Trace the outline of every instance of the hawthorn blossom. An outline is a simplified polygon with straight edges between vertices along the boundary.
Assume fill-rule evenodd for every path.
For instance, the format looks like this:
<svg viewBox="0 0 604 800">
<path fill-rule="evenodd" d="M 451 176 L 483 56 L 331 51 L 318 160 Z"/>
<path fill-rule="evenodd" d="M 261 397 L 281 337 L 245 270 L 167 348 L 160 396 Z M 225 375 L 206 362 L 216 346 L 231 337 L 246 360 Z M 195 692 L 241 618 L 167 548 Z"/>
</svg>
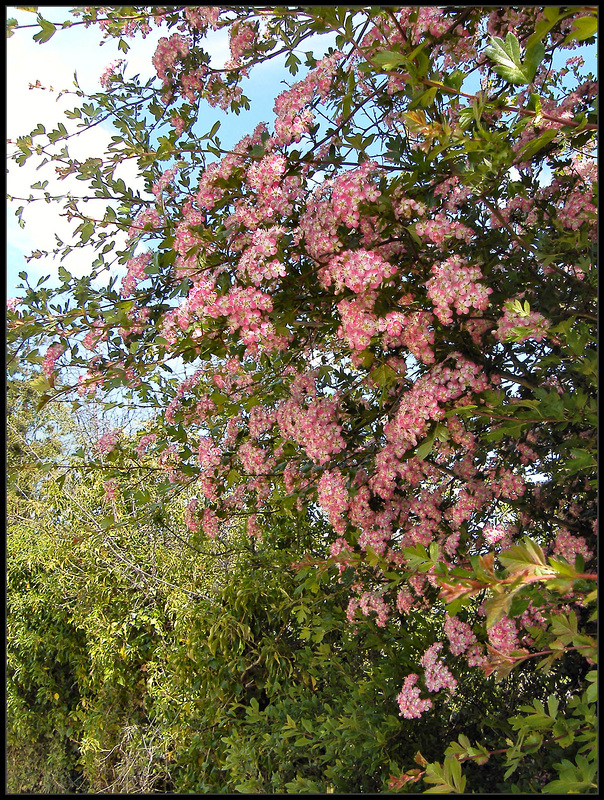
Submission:
<svg viewBox="0 0 604 800">
<path fill-rule="evenodd" d="M 432 708 L 432 702 L 428 699 L 421 699 L 419 690 L 415 685 L 419 679 L 418 674 L 413 673 L 406 677 L 401 690 L 396 699 L 400 710 L 399 715 L 407 719 L 416 719 L 421 717 L 422 713 Z"/>
<path fill-rule="evenodd" d="M 101 455 L 105 455 L 112 451 L 115 447 L 122 429 L 120 428 L 116 428 L 102 435 L 96 444 L 96 449 Z"/>
<path fill-rule="evenodd" d="M 185 508 L 184 515 L 185 524 L 190 531 L 195 532 L 199 530 L 200 526 L 200 521 L 196 514 L 197 506 L 197 499 L 194 498 L 188 502 Z"/>
<path fill-rule="evenodd" d="M 505 304 L 504 312 L 498 323 L 497 328 L 493 330 L 493 334 L 499 341 L 504 342 L 511 340 L 521 342 L 528 339 L 532 339 L 537 342 L 545 338 L 550 324 L 539 312 L 531 311 L 521 313 L 514 308 L 513 300 Z M 521 329 L 519 334 L 514 332 L 514 328 Z"/>
<path fill-rule="evenodd" d="M 442 642 L 436 642 L 427 649 L 420 661 L 425 671 L 425 681 L 427 689 L 432 692 L 436 692 L 445 687 L 452 694 L 454 694 L 457 686 L 457 682 L 442 660 L 438 660 L 438 654 L 443 646 Z"/>
<path fill-rule="evenodd" d="M 50 379 L 55 370 L 56 362 L 62 353 L 65 352 L 66 348 L 62 343 L 55 343 L 48 348 L 42 362 L 42 369 L 46 377 Z"/>
<path fill-rule="evenodd" d="M 496 649 L 505 655 L 518 648 L 518 634 L 515 622 L 504 614 L 500 619 L 489 628 L 488 633 L 489 643 Z"/>
<path fill-rule="evenodd" d="M 470 646 L 476 643 L 476 638 L 470 626 L 456 617 L 447 614 L 445 618 L 444 628 L 449 641 L 449 646 L 452 654 L 456 656 L 460 655 L 466 652 Z"/>
</svg>

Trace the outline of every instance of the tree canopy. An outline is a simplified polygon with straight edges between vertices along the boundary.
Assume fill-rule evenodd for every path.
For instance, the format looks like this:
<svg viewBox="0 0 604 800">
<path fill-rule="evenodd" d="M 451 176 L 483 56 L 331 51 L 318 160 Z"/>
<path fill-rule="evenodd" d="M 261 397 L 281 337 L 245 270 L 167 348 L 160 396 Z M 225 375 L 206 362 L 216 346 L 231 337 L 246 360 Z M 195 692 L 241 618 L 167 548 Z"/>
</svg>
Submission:
<svg viewBox="0 0 604 800">
<path fill-rule="evenodd" d="M 15 141 L 14 161 L 54 164 L 60 177 L 76 175 L 86 192 L 52 197 L 41 182 L 31 195 L 62 204 L 80 241 L 57 245 L 58 260 L 79 247 L 91 270 L 78 278 L 59 265 L 57 286 L 23 284 L 23 295 L 9 302 L 7 338 L 21 360 L 38 367 L 39 410 L 60 401 L 75 411 L 93 400 L 136 409 L 142 418 L 134 430 L 116 426 L 70 456 L 85 469 L 102 471 L 106 501 L 96 529 L 121 545 L 134 522 L 158 533 L 170 526 L 194 548 L 244 548 L 228 567 L 238 576 L 213 584 L 223 610 L 214 618 L 191 610 L 198 631 L 211 624 L 209 651 L 184 657 L 172 676 L 200 664 L 199 690 L 215 700 L 205 718 L 218 763 L 183 767 L 185 790 L 296 791 L 481 791 L 496 774 L 487 791 L 595 792 L 596 414 L 596 81 L 582 55 L 583 42 L 593 42 L 598 24 L 594 7 L 534 7 L 96 6 L 72 9 L 73 19 L 59 26 L 37 14 L 35 39 L 42 44 L 68 25 L 97 26 L 125 52 L 157 25 L 166 31 L 153 57 L 154 77 L 144 81 L 116 62 L 101 75 L 99 92 L 86 95 L 75 81 L 76 107 L 67 115 L 84 129 L 111 122 L 115 131 L 107 151 L 81 162 L 69 154 L 74 131 L 38 128 Z M 274 118 L 225 148 L 218 123 L 208 122 L 208 105 L 236 116 L 249 106 L 245 84 L 271 59 L 282 59 L 292 81 L 275 99 Z M 223 66 L 212 63 L 207 42 L 222 29 L 228 31 L 230 54 Z M 135 161 L 144 191 L 115 176 L 125 160 Z M 254 679 L 219 684 L 230 647 L 237 672 Z M 92 217 L 85 198 L 94 197 L 103 211 Z M 9 34 L 22 35 L 15 20 L 8 20 Z M 359 765 L 346 784 L 345 766 Z M 287 756 L 294 741 L 301 758 Z"/>
</svg>

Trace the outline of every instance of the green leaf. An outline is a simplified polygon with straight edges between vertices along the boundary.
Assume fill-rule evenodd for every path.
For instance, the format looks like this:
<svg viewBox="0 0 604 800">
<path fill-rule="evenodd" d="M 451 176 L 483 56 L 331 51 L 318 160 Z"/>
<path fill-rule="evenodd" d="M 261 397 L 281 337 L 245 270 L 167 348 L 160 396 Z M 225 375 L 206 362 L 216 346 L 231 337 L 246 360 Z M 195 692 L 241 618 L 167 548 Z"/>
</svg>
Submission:
<svg viewBox="0 0 604 800">
<path fill-rule="evenodd" d="M 498 37 L 492 37 L 484 52 L 495 64 L 494 70 L 496 74 L 513 84 L 523 84 L 530 83 L 534 78 L 536 71 L 544 56 L 545 50 L 540 41 L 535 42 L 526 53 L 524 63 L 520 55 L 520 46 L 517 38 L 513 33 L 509 32 L 506 37 L 505 41 Z"/>
<path fill-rule="evenodd" d="M 382 364 L 371 372 L 371 378 L 376 384 L 382 388 L 386 388 L 397 380 L 397 374 L 388 364 Z"/>
<path fill-rule="evenodd" d="M 537 138 L 531 141 L 520 150 L 519 155 L 519 161 L 528 161 L 555 138 L 558 132 L 556 129 L 548 129 Z"/>
<path fill-rule="evenodd" d="M 80 232 L 81 242 L 84 243 L 90 239 L 94 232 L 94 223 L 89 221 L 82 226 Z"/>
<path fill-rule="evenodd" d="M 385 70 L 390 71 L 407 62 L 407 58 L 400 53 L 389 51 L 384 51 L 377 54 L 372 57 L 372 62 L 379 67 L 383 68 Z"/>
<path fill-rule="evenodd" d="M 594 15 L 590 15 L 573 20 L 573 29 L 564 40 L 563 45 L 565 45 L 573 41 L 582 41 L 593 36 L 597 33 L 597 17 Z"/>
<path fill-rule="evenodd" d="M 504 551 L 499 556 L 500 562 L 511 572 L 523 571 L 544 574 L 553 572 L 552 568 L 548 566 L 542 549 L 539 544 L 527 537 L 525 537 L 523 541 Z"/>
<path fill-rule="evenodd" d="M 40 17 L 39 16 L 38 21 L 42 29 L 36 34 L 32 38 L 40 44 L 41 44 L 47 41 L 55 34 L 56 28 L 54 24 Z"/>
<path fill-rule="evenodd" d="M 433 432 L 422 444 L 417 447 L 416 452 L 416 456 L 420 461 L 426 458 L 431 452 L 433 447 L 436 434 Z"/>
</svg>

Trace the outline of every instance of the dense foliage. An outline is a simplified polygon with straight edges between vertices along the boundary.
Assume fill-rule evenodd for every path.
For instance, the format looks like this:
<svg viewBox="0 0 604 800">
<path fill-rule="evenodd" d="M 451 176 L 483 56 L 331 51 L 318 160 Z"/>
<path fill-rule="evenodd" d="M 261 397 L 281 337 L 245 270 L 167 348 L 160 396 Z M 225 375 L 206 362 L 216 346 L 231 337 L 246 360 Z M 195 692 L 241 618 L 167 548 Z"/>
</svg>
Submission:
<svg viewBox="0 0 604 800">
<path fill-rule="evenodd" d="M 78 106 L 67 114 L 85 129 L 109 120 L 116 129 L 107 152 L 82 162 L 70 156 L 71 131 L 38 127 L 16 141 L 15 162 L 55 163 L 59 176 L 75 175 L 105 210 L 96 216 L 73 194 L 52 198 L 40 182 L 31 195 L 62 203 L 91 262 L 90 274 L 78 279 L 59 266 L 59 287 L 23 283 L 23 296 L 9 302 L 9 341 L 24 364 L 40 365 L 38 412 L 62 400 L 75 413 L 98 401 L 137 409 L 139 423 L 101 431 L 92 446 L 61 445 L 72 470 L 58 478 L 57 496 L 67 498 L 67 473 L 83 496 L 34 542 L 16 525 L 10 541 L 9 603 L 31 604 L 34 573 L 54 630 L 70 629 L 54 660 L 68 666 L 78 694 L 65 702 L 66 730 L 93 784 L 112 755 L 117 766 L 105 785 L 127 786 L 135 773 L 143 789 L 189 791 L 595 792 L 596 414 L 596 82 L 580 52 L 598 28 L 593 7 L 164 7 L 75 8 L 70 25 L 97 25 L 125 51 L 158 24 L 166 31 L 152 59 L 156 77 L 144 82 L 116 62 L 102 75 L 100 92 L 87 97 L 75 83 Z M 237 114 L 250 103 L 242 92 L 257 66 L 277 57 L 302 78 L 277 96 L 274 123 L 260 125 L 229 151 L 221 145 L 218 123 L 207 127 L 207 104 Z M 26 613 L 13 611 L 21 683 L 15 682 L 16 731 L 30 715 L 34 727 L 54 695 Z M 205 41 L 227 30 L 231 57 L 220 68 L 211 62 Z M 84 543 L 64 541 L 75 507 L 91 534 Z M 116 176 L 127 159 L 135 159 L 145 192 Z M 37 14 L 40 44 L 60 28 Z M 47 553 L 55 540 L 62 542 L 58 571 Z M 75 248 L 59 242 L 58 257 Z"/>
</svg>

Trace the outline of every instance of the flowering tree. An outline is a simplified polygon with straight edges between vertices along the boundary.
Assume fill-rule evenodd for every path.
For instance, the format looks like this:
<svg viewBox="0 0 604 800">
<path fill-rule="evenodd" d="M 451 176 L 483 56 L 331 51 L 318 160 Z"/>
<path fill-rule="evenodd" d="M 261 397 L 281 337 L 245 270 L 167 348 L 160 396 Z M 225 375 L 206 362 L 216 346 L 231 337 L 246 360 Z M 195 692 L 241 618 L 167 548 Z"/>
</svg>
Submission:
<svg viewBox="0 0 604 800">
<path fill-rule="evenodd" d="M 430 611 L 439 638 L 418 654 L 410 643 L 393 704 L 403 721 L 421 718 L 455 697 L 460 678 L 471 670 L 501 678 L 570 664 L 579 677 L 571 691 L 563 681 L 547 702 L 516 708 L 500 748 L 510 777 L 524 758 L 538 759 L 545 792 L 594 791 L 593 717 L 596 496 L 595 475 L 595 145 L 597 85 L 579 51 L 596 33 L 595 8 L 368 7 L 167 7 L 75 8 L 72 24 L 97 25 L 123 48 L 159 24 L 167 30 L 152 59 L 157 78 L 143 84 L 114 63 L 101 77 L 102 92 L 86 97 L 76 85 L 79 106 L 69 113 L 86 128 L 108 118 L 118 129 L 105 155 L 80 162 L 70 157 L 67 129 L 46 132 L 42 125 L 16 142 L 15 161 L 53 161 L 60 176 L 74 174 L 107 204 L 103 215 L 93 219 L 71 194 L 59 199 L 81 238 L 77 246 L 96 251 L 89 275 L 77 280 L 60 267 L 60 288 L 29 287 L 9 312 L 9 336 L 36 361 L 39 336 L 52 336 L 42 360 L 41 405 L 58 397 L 77 403 L 121 389 L 123 400 L 154 412 L 135 448 L 117 429 L 98 443 L 113 493 L 129 491 L 126 471 L 110 468 L 125 454 L 142 471 L 150 458 L 164 469 L 163 497 L 186 496 L 185 520 L 191 535 L 215 538 L 229 523 L 243 525 L 258 540 L 277 517 L 296 522 L 311 509 L 329 522 L 328 557 L 301 553 L 296 565 L 302 580 L 325 576 L 348 587 L 349 625 L 396 626 L 402 642 L 413 642 L 413 621 Z M 218 123 L 204 131 L 200 103 L 237 113 L 248 106 L 244 85 L 256 66 L 279 56 L 295 76 L 304 61 L 304 76 L 276 97 L 274 123 L 260 125 L 229 151 L 221 146 Z M 416 790 L 421 778 L 439 792 L 464 792 L 463 762 L 486 763 L 492 752 L 462 734 L 437 762 L 402 765 L 391 774 L 390 789 Z M 231 58 L 218 69 L 204 47 L 207 36 L 228 29 Z M 135 159 L 149 196 L 143 197 L 114 175 L 123 160 Z M 58 27 L 39 16 L 37 40 L 46 41 Z M 117 263 L 123 272 L 101 289 L 97 277 Z M 140 490 L 136 496 L 141 517 L 158 510 Z M 174 377 L 175 358 L 189 367 L 184 381 Z"/>
</svg>

